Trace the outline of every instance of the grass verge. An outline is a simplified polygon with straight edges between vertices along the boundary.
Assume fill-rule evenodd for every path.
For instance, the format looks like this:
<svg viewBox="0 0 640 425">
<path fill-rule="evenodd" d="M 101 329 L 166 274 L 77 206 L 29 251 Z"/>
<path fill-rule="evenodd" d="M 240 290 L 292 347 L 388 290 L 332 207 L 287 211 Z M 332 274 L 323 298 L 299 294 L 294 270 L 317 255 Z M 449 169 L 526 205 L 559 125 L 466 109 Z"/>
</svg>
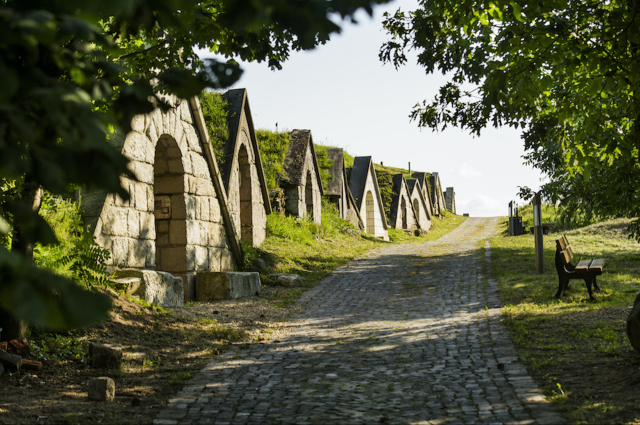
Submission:
<svg viewBox="0 0 640 425">
<path fill-rule="evenodd" d="M 505 323 L 511 333 L 519 356 L 546 394 L 572 423 L 640 423 L 640 411 L 637 407 L 636 394 L 640 380 L 640 359 L 628 342 L 625 332 L 625 320 L 636 296 L 640 291 L 639 267 L 640 245 L 628 239 L 626 229 L 631 219 L 617 219 L 566 232 L 575 256 L 575 262 L 588 258 L 606 258 L 606 265 L 603 275 L 597 278 L 601 289 L 596 302 L 589 302 L 585 284 L 580 281 L 572 281 L 566 295 L 559 300 L 553 298 L 559 282 L 554 264 L 555 240 L 561 233 L 544 236 L 544 274 L 535 274 L 534 236 L 507 237 L 505 220 L 500 236 L 491 239 L 492 251 L 492 273 L 497 279 L 504 308 Z"/>
</svg>

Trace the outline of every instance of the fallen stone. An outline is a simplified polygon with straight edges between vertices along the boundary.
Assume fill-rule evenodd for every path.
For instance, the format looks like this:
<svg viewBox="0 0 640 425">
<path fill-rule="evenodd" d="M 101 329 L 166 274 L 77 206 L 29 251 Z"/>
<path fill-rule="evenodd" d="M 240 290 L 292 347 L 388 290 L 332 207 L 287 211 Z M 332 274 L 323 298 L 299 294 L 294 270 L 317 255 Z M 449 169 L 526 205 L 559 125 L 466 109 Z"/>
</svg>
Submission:
<svg viewBox="0 0 640 425">
<path fill-rule="evenodd" d="M 259 274 L 255 272 L 202 272 L 196 274 L 196 300 L 201 301 L 207 301 L 231 299 L 243 298 L 255 296 L 259 294 L 261 289 L 261 284 Z"/>
<path fill-rule="evenodd" d="M 115 396 L 115 384 L 112 378 L 106 377 L 99 377 L 97 378 L 91 378 L 89 382 L 88 398 L 91 400 L 100 401 L 113 401 Z"/>
<path fill-rule="evenodd" d="M 8 342 L 4 341 L 2 342 L 0 342 L 0 350 L 7 351 L 8 349 Z"/>
<path fill-rule="evenodd" d="M 421 229 L 418 229 L 414 230 L 414 236 L 419 237 L 417 236 L 421 236 L 422 232 Z"/>
<path fill-rule="evenodd" d="M 626 332 L 630 342 L 632 346 L 636 352 L 640 353 L 640 293 L 636 298 L 634 302 L 634 306 L 627 318 Z"/>
<path fill-rule="evenodd" d="M 13 340 L 9 341 L 9 345 L 19 354 L 21 355 L 28 354 L 30 351 L 30 347 L 28 341 L 24 338 L 23 341 Z"/>
<path fill-rule="evenodd" d="M 152 304 L 158 305 L 162 307 L 182 307 L 184 304 L 184 291 L 182 278 L 173 276 L 171 273 L 146 270 L 125 269 L 116 271 L 116 281 L 120 281 L 120 285 L 125 286 L 125 293 L 130 296 L 136 296 Z"/>
<path fill-rule="evenodd" d="M 299 275 L 295 274 L 273 273 L 268 276 L 273 279 L 274 283 L 281 286 L 290 287 L 299 287 L 303 285 L 303 283 Z"/>
<path fill-rule="evenodd" d="M 0 354 L 0 363 L 4 366 L 5 370 L 18 370 L 22 365 L 22 358 L 18 355 L 11 354 L 1 349 Z"/>
<path fill-rule="evenodd" d="M 89 355 L 91 359 L 91 367 L 98 368 L 119 369 L 122 362 L 122 355 L 121 346 L 108 344 L 106 345 L 95 343 L 91 343 L 89 346 Z"/>
<path fill-rule="evenodd" d="M 22 369 L 26 370 L 39 371 L 37 372 L 42 371 L 43 367 L 43 366 L 42 362 L 38 361 L 30 360 L 26 359 L 22 359 Z"/>
</svg>

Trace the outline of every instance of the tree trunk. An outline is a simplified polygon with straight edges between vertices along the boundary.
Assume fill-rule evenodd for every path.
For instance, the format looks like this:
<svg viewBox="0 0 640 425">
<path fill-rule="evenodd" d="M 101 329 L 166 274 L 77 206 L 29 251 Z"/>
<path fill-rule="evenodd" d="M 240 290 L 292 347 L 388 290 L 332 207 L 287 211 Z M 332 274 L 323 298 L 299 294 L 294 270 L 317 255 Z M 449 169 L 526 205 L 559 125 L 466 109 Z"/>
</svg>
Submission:
<svg viewBox="0 0 640 425">
<path fill-rule="evenodd" d="M 26 323 L 13 317 L 7 312 L 0 308 L 0 327 L 3 331 L 0 335 L 0 340 L 7 341 L 14 339 L 22 340 L 27 337 L 28 327 Z M 11 250 L 32 261 L 33 259 L 33 244 L 20 229 L 18 221 L 14 220 L 14 225 L 12 233 L 12 243 Z M 33 184 L 25 182 L 21 191 L 20 197 L 20 201 L 30 206 L 34 212 L 38 213 L 42 203 L 43 197 L 43 189 Z"/>
</svg>

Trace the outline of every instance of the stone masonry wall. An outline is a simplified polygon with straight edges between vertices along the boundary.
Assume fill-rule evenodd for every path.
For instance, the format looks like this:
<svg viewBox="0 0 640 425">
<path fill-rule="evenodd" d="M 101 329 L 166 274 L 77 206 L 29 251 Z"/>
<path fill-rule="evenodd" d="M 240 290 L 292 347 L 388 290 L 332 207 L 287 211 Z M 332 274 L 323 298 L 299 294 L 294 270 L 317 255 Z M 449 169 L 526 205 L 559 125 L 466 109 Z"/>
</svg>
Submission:
<svg viewBox="0 0 640 425">
<path fill-rule="evenodd" d="M 234 225 L 240 239 L 250 241 L 253 246 L 259 246 L 264 240 L 266 236 L 266 213 L 256 165 L 256 159 L 249 136 L 247 132 L 248 125 L 246 121 L 246 117 L 243 113 L 241 120 L 240 126 L 240 141 L 235 145 L 234 160 L 229 183 L 228 198 L 229 211 L 234 221 Z M 251 185 L 250 189 L 243 188 L 242 190 L 250 190 L 250 201 L 243 200 L 243 202 L 251 202 L 251 208 L 241 208 L 241 192 L 239 152 L 242 150 L 248 154 L 248 167 L 250 171 L 250 179 Z M 244 215 L 248 210 L 250 216 L 241 217 L 241 210 Z"/>
<path fill-rule="evenodd" d="M 382 219 L 382 210 L 377 198 L 375 185 L 370 170 L 367 176 L 360 213 L 365 227 L 366 232 L 374 236 L 388 240 L 388 233 L 384 227 Z M 374 225 L 371 229 L 370 222 L 371 224 L 370 218 L 372 215 Z M 371 191 L 371 199 L 366 195 Z M 372 200 L 371 204 L 368 203 L 368 199 Z"/>
<path fill-rule="evenodd" d="M 124 201 L 115 195 L 107 195 L 94 231 L 98 243 L 111 252 L 110 269 L 128 268 L 166 271 L 183 278 L 186 299 L 192 299 L 196 271 L 232 271 L 235 266 L 220 213 L 220 206 L 210 176 L 208 164 L 203 154 L 200 139 L 194 125 L 189 103 L 174 98 L 169 100 L 174 107 L 165 113 L 158 109 L 147 115 L 136 116 L 132 123 L 133 131 L 124 139 L 116 140 L 115 144 L 130 161 L 129 168 L 136 176 L 139 181 L 121 177 L 122 185 L 130 192 L 130 200 Z M 154 199 L 161 196 L 170 201 L 170 218 L 156 219 Z"/>
<path fill-rule="evenodd" d="M 455 214 L 456 213 L 455 202 L 455 195 L 454 188 L 452 187 L 447 187 L 445 195 L 446 209 L 454 213 Z"/>
<path fill-rule="evenodd" d="M 286 195 L 286 208 L 289 213 L 299 218 L 304 217 L 307 213 L 305 188 L 307 184 L 307 177 L 310 173 L 311 177 L 313 210 L 313 219 L 317 224 L 321 223 L 321 193 L 318 184 L 318 179 L 315 172 L 314 159 L 309 145 L 307 145 L 307 149 L 305 157 L 300 186 L 290 186 L 285 189 Z"/>
<path fill-rule="evenodd" d="M 403 180 L 401 187 L 399 196 L 398 201 L 398 211 L 396 217 L 395 223 L 390 224 L 397 229 L 403 229 L 402 204 L 403 199 L 405 203 L 407 224 L 406 230 L 414 230 L 417 228 L 416 221 L 412 208 L 412 202 L 407 191 L 407 187 Z"/>
<path fill-rule="evenodd" d="M 414 207 L 417 205 L 416 214 L 418 215 L 417 220 L 419 224 L 421 229 L 427 231 L 431 227 L 431 222 L 428 217 L 427 211 L 425 208 L 425 203 L 423 203 L 421 195 L 421 191 L 416 187 L 413 191 L 411 195 L 411 202 Z"/>
</svg>

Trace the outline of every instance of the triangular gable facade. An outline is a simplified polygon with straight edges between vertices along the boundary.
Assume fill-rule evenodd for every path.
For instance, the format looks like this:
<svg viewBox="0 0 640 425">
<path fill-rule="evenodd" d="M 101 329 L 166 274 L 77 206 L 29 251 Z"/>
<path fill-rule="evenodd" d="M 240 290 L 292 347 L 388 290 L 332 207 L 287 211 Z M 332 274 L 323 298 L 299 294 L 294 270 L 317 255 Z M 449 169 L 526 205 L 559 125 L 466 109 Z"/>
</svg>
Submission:
<svg viewBox="0 0 640 425">
<path fill-rule="evenodd" d="M 324 192 L 326 197 L 335 205 L 342 218 L 352 223 L 357 227 L 363 229 L 364 225 L 358 209 L 355 204 L 355 201 L 347 182 L 348 182 L 344 160 L 344 152 L 342 148 L 328 148 L 327 153 L 328 159 L 333 161 L 330 171 L 331 177 L 328 182 L 327 187 Z"/>
<path fill-rule="evenodd" d="M 111 141 L 130 160 L 129 167 L 139 181 L 121 177 L 123 187 L 128 189 L 131 198 L 126 202 L 112 194 L 83 196 L 82 205 L 89 214 L 88 220 L 95 223 L 94 233 L 98 244 L 110 251 L 111 255 L 108 265 L 110 270 L 132 269 L 168 272 L 183 279 L 184 299 L 195 299 L 195 273 L 203 271 L 232 271 L 244 261 L 230 213 L 226 194 L 209 138 L 198 99 L 182 100 L 172 96 L 166 96 L 172 108 L 165 112 L 157 109 L 146 115 L 137 115 L 132 122 L 132 132 L 124 137 L 114 137 Z"/>
<path fill-rule="evenodd" d="M 392 180 L 392 198 L 390 212 L 390 225 L 396 229 L 415 230 L 419 228 L 419 224 L 417 220 L 417 216 L 410 198 L 408 188 L 404 176 L 402 173 L 393 175 Z"/>
<path fill-rule="evenodd" d="M 381 198 L 373 162 L 371 156 L 355 158 L 349 182 L 349 187 L 352 193 L 357 207 L 365 227 L 365 231 L 375 237 L 389 241 L 388 230 L 388 225 L 384 211 L 384 206 Z"/>
<path fill-rule="evenodd" d="M 428 177 L 427 173 L 423 172 L 414 172 L 412 175 L 418 182 L 423 195 L 425 200 L 428 205 L 430 216 L 436 215 L 428 182 Z"/>
<path fill-rule="evenodd" d="M 416 213 L 416 217 L 421 229 L 425 231 L 430 230 L 431 222 L 432 211 L 431 213 L 430 205 L 423 196 L 423 192 L 417 179 L 406 179 L 410 199 Z"/>
<path fill-rule="evenodd" d="M 321 198 L 324 192 L 311 132 L 310 130 L 292 130 L 291 139 L 285 159 L 284 168 L 287 178 L 279 183 L 285 192 L 286 200 L 286 211 L 293 216 L 300 218 L 308 215 L 315 223 L 321 223 Z"/>
<path fill-rule="evenodd" d="M 434 209 L 434 214 L 438 216 L 438 217 L 442 217 L 446 208 L 446 205 L 438 173 L 437 172 L 433 172 L 430 178 L 430 181 L 432 190 L 431 194 L 432 198 L 432 202 Z"/>
<path fill-rule="evenodd" d="M 266 215 L 271 214 L 271 209 L 267 185 L 254 128 L 246 89 L 236 89 L 225 92 L 224 97 L 227 103 L 229 137 L 224 148 L 224 161 L 220 168 L 229 204 L 229 210 L 233 220 L 236 231 L 241 241 L 250 243 L 254 246 L 259 246 L 264 240 L 266 236 Z"/>
</svg>

